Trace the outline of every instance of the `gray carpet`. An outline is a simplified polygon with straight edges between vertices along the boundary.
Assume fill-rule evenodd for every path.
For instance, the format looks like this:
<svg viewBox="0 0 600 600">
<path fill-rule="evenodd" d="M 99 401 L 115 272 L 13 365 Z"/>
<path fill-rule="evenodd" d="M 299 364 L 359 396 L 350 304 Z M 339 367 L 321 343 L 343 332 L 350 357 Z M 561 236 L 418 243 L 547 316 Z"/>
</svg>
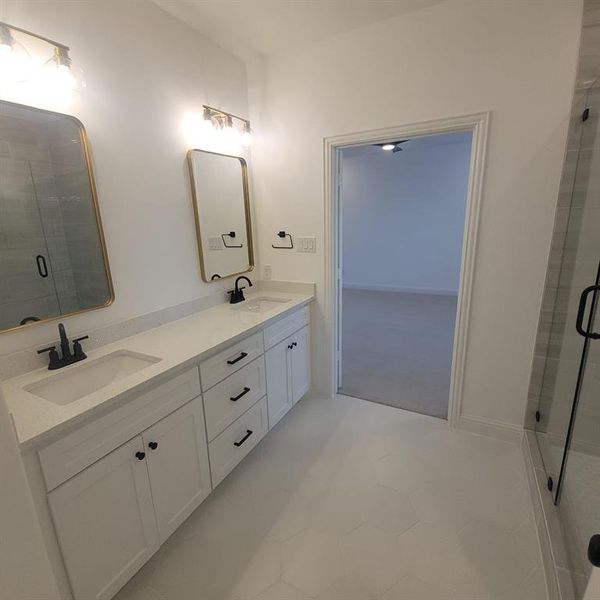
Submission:
<svg viewBox="0 0 600 600">
<path fill-rule="evenodd" d="M 342 382 L 341 393 L 436 417 L 447 418 L 453 342 L 457 297 L 451 296 L 343 289 L 342 355 Z"/>
</svg>

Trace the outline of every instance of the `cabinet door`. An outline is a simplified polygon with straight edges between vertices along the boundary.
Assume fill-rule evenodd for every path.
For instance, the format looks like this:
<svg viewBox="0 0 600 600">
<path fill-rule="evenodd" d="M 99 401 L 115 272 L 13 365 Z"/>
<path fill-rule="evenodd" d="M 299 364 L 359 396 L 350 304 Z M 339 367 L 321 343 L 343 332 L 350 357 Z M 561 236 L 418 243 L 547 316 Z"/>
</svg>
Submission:
<svg viewBox="0 0 600 600">
<path fill-rule="evenodd" d="M 159 540 L 141 436 L 137 436 L 63 484 L 47 495 L 60 546 L 70 581 L 76 600 L 109 600 L 124 585 L 158 548 Z"/>
<path fill-rule="evenodd" d="M 306 394 L 310 387 L 311 379 L 310 356 L 310 342 L 309 327 L 307 326 L 289 338 L 292 340 L 292 350 L 290 351 L 291 373 L 291 394 L 293 405 Z"/>
<path fill-rule="evenodd" d="M 290 370 L 291 366 L 289 358 L 291 341 L 291 337 L 278 344 L 267 351 L 265 355 L 266 360 L 267 394 L 269 430 L 289 411 L 292 406 L 291 383 Z"/>
<path fill-rule="evenodd" d="M 188 403 L 147 430 L 142 435 L 147 456 L 147 462 L 160 540 L 162 544 L 208 495 L 211 490 L 210 474 L 204 420 L 201 399 L 197 398 Z"/>
</svg>

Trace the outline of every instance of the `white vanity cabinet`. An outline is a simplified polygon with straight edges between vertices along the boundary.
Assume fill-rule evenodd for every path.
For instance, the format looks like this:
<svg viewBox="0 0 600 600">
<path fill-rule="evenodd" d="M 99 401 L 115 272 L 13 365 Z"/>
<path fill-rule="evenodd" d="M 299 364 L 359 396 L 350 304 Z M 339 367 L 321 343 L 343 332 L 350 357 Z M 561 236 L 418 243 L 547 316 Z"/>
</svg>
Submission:
<svg viewBox="0 0 600 600">
<path fill-rule="evenodd" d="M 199 398 L 191 401 L 49 493 L 48 498 L 61 549 L 75 597 L 82 600 L 97 600 L 110 599 L 207 496 L 211 489 L 202 406 Z"/>
<path fill-rule="evenodd" d="M 143 442 L 160 542 L 164 542 L 208 495 L 212 490 L 206 445 L 205 427 L 201 403 L 198 399 L 187 404 L 142 433 Z"/>
<path fill-rule="evenodd" d="M 304 326 L 300 330 L 286 338 L 268 350 L 265 355 L 266 359 L 269 424 L 272 428 L 309 389 L 311 380 L 310 365 L 310 341 L 309 326 Z"/>
<path fill-rule="evenodd" d="M 73 428 L 36 451 L 39 466 L 37 484 L 46 496 L 43 512 L 54 527 L 54 549 L 60 548 L 58 562 L 63 564 L 75 600 L 110 600 L 223 479 L 237 466 L 310 387 L 309 307 L 303 306 L 271 324 L 209 355 L 195 365 L 119 403 L 112 409 Z M 63 571 L 64 598 L 70 597 Z"/>
<path fill-rule="evenodd" d="M 141 436 L 137 436 L 48 494 L 48 498 L 62 554 L 76 600 L 109 600 L 137 571 L 159 547 L 159 538 L 150 488 L 148 472 L 145 461 L 138 458 L 145 451 Z"/>
</svg>

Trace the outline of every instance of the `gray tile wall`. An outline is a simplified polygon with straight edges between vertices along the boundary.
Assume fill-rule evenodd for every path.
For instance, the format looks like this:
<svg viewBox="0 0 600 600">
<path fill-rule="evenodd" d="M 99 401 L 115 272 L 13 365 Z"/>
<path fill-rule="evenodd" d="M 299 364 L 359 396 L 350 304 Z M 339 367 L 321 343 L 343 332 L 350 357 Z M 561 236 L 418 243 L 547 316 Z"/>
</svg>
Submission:
<svg viewBox="0 0 600 600">
<path fill-rule="evenodd" d="M 582 347 L 577 338 L 567 345 L 565 335 L 571 335 L 573 324 L 573 294 L 592 282 L 579 280 L 578 272 L 589 274 L 599 258 L 591 251 L 589 261 L 594 264 L 586 264 L 580 245 L 584 216 L 589 219 L 594 202 L 600 207 L 600 194 L 592 193 L 595 185 L 600 193 L 600 176 L 592 169 L 594 154 L 592 150 L 598 130 L 597 114 L 593 114 L 582 133 L 581 112 L 591 104 L 600 107 L 600 88 L 590 88 L 600 73 L 600 3 L 586 1 L 576 85 L 573 101 L 567 145 L 555 218 L 555 222 L 536 341 L 528 398 L 525 427 L 535 429 L 535 412 L 539 409 L 545 415 L 552 414 L 553 423 L 547 423 L 546 427 L 553 432 L 557 441 L 564 436 L 572 399 L 574 382 L 565 373 L 576 373 Z M 559 396 L 564 402 L 556 402 Z"/>
<path fill-rule="evenodd" d="M 3 115 L 0 123 L 0 174 L 0 274 L 1 278 L 0 303 L 0 329 L 16 326 L 25 316 L 51 317 L 105 304 L 109 297 L 109 288 L 104 266 L 86 164 L 83 157 L 78 125 L 63 118 L 42 122 L 32 122 Z M 51 274 L 49 278 L 40 278 L 34 258 L 39 254 L 45 255 Z"/>
</svg>

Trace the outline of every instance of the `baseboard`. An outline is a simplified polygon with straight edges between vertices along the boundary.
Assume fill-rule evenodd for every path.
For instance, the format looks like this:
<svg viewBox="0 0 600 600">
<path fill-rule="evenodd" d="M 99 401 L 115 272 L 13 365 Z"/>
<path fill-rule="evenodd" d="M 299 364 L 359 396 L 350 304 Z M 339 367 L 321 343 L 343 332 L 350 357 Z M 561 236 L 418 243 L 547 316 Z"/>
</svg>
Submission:
<svg viewBox="0 0 600 600">
<path fill-rule="evenodd" d="M 502 422 L 475 416 L 461 415 L 458 420 L 457 428 L 467 431 L 514 443 L 520 443 L 524 434 L 524 430 L 518 426 Z"/>
<path fill-rule="evenodd" d="M 521 452 L 524 463 L 533 511 L 536 524 L 537 537 L 542 559 L 542 565 L 546 586 L 548 600 L 567 600 L 574 597 L 572 585 L 569 577 L 559 576 L 566 571 L 558 567 L 556 559 L 557 552 L 565 554 L 564 547 L 559 550 L 558 545 L 565 545 L 559 534 L 560 527 L 556 510 L 545 487 L 545 473 L 541 456 L 533 432 L 526 431 L 521 444 Z M 554 537 L 550 532 L 554 531 Z"/>
<path fill-rule="evenodd" d="M 380 284 L 370 284 L 351 282 L 343 282 L 342 287 L 349 289 L 355 289 L 377 291 L 384 291 L 406 293 L 454 296 L 458 296 L 458 290 L 421 287 L 414 287 Z"/>
</svg>

